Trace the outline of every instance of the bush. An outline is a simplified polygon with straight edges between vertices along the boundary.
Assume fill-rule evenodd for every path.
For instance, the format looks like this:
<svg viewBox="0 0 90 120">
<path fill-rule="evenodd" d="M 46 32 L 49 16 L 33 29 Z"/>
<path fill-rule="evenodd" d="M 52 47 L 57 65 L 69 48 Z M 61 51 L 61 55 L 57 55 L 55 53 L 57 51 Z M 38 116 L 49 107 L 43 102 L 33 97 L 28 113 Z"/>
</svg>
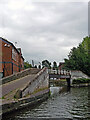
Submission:
<svg viewBox="0 0 90 120">
<path fill-rule="evenodd" d="M 79 79 L 74 79 L 73 82 L 73 84 L 77 84 L 84 83 L 90 83 L 90 79 L 82 78 L 77 78 Z"/>
</svg>

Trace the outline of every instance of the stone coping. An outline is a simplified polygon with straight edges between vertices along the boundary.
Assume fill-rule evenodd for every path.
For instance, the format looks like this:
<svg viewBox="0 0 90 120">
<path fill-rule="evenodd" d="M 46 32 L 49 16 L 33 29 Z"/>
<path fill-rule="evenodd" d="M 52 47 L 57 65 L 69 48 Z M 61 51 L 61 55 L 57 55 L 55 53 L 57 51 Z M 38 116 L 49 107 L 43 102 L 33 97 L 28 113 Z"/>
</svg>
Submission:
<svg viewBox="0 0 90 120">
<path fill-rule="evenodd" d="M 27 69 L 26 69 L 22 71 L 11 75 L 3 78 L 1 80 L 0 78 L 1 84 L 2 84 L 9 83 L 7 82 L 13 81 L 20 78 L 24 77 L 31 74 L 36 74 L 42 70 L 42 69 L 33 68 L 29 68 Z"/>
<path fill-rule="evenodd" d="M 20 101 L 23 101 L 29 99 L 34 98 L 40 95 L 42 95 L 49 92 L 50 91 L 49 87 L 48 89 L 42 90 L 34 94 L 30 95 L 29 96 L 18 99 L 12 100 L 6 102 L 2 102 L 2 106 L 6 104 L 16 103 Z"/>
<path fill-rule="evenodd" d="M 33 81 L 28 82 L 27 85 L 26 84 L 23 88 L 19 89 L 23 92 L 26 88 L 28 88 L 30 84 L 34 81 L 42 74 L 43 74 L 43 72 L 48 68 L 44 68 L 39 72 L 38 72 L 32 80 Z"/>
<path fill-rule="evenodd" d="M 19 99 L 16 101 L 10 101 L 7 103 L 3 103 L 2 106 L 2 115 L 7 115 L 9 113 L 22 109 L 26 107 L 31 107 L 32 105 L 32 108 L 34 104 L 34 106 L 38 104 L 36 103 L 39 103 L 45 100 L 49 97 L 49 91 L 51 90 L 47 89 L 42 91 L 41 91 L 28 97 Z"/>
</svg>

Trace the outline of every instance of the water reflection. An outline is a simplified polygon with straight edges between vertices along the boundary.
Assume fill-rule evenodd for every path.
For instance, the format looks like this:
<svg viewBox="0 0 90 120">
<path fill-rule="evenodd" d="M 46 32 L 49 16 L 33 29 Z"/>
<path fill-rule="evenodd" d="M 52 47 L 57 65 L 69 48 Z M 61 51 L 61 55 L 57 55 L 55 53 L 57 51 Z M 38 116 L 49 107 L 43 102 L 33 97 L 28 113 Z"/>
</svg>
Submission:
<svg viewBox="0 0 90 120">
<path fill-rule="evenodd" d="M 59 94 L 62 88 L 63 87 L 50 87 L 51 96 L 52 95 L 54 95 Z"/>
</svg>

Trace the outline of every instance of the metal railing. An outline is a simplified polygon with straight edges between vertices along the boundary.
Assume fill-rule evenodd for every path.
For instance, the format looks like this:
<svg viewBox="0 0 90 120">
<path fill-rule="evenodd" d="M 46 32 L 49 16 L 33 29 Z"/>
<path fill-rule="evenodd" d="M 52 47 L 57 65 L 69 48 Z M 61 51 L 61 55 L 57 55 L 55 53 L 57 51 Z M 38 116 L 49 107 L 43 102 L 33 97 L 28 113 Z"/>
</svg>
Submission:
<svg viewBox="0 0 90 120">
<path fill-rule="evenodd" d="M 65 70 L 61 70 L 57 69 L 59 70 L 48 69 L 48 74 L 52 74 L 65 75 L 70 75 L 71 73 L 71 71 Z"/>
</svg>

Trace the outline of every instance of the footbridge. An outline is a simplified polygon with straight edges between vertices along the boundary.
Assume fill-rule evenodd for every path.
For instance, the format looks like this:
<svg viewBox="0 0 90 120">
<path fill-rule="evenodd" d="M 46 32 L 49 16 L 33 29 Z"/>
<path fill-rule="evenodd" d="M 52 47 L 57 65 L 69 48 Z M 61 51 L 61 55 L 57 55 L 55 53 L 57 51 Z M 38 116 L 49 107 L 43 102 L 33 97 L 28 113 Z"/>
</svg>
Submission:
<svg viewBox="0 0 90 120">
<path fill-rule="evenodd" d="M 2 84 L 3 85 L 0 85 L 1 90 L 2 88 L 2 97 L 9 97 L 9 96 L 13 98 L 15 94 L 18 94 L 17 98 L 18 96 L 18 98 L 22 98 L 28 95 L 29 94 L 31 94 L 38 90 L 48 88 L 48 77 L 49 79 L 48 73 L 46 68 L 42 69 L 38 69 L 32 68 L 31 69 L 27 69 L 23 71 L 12 75 L 4 78 L 0 80 Z"/>
<path fill-rule="evenodd" d="M 16 110 L 21 109 L 27 106 L 32 106 L 39 103 L 39 102 L 43 101 L 49 97 L 49 83 L 48 81 L 49 77 L 47 68 L 39 69 L 34 68 L 30 68 L 28 69 L 27 69 L 18 73 L 10 75 L 10 76 L 0 79 L 0 91 L 2 91 L 1 95 L 0 93 L 0 98 L 1 102 L 0 103 L 0 107 L 2 107 L 2 113 L 0 114 L 7 114 L 9 112 Z"/>
<path fill-rule="evenodd" d="M 70 71 L 62 70 L 61 71 L 57 70 L 51 70 L 49 69 L 48 71 L 49 75 L 49 79 L 66 79 L 67 80 L 67 84 L 69 88 L 70 86 L 70 81 L 71 83 L 70 79 L 71 81 L 71 76 Z"/>
</svg>

